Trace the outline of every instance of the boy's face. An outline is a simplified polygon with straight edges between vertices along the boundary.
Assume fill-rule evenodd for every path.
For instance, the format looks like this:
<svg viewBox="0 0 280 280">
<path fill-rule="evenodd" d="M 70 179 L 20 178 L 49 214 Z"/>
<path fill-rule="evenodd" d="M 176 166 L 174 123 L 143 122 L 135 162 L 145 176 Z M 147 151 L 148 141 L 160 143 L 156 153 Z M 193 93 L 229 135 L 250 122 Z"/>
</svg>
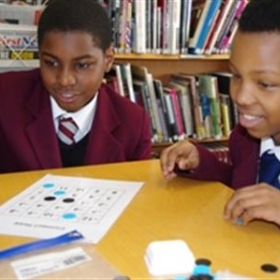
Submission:
<svg viewBox="0 0 280 280">
<path fill-rule="evenodd" d="M 276 144 L 280 144 L 280 33 L 275 32 L 267 33 L 247 33 L 237 32 L 234 39 L 231 54 L 230 63 L 230 67 L 233 75 L 231 81 L 231 97 L 236 104 L 240 115 L 239 120 L 240 124 L 254 137 L 258 138 L 267 137 L 273 137 Z"/>
<path fill-rule="evenodd" d="M 46 33 L 40 47 L 40 63 L 41 75 L 45 86 L 61 108 L 65 109 L 66 111 L 73 112 L 77 111 L 87 104 L 95 95 L 99 88 L 105 72 L 110 70 L 114 57 L 114 51 L 110 47 L 104 54 L 102 50 L 94 45 L 91 35 L 85 32 L 55 32 L 51 31 Z"/>
</svg>

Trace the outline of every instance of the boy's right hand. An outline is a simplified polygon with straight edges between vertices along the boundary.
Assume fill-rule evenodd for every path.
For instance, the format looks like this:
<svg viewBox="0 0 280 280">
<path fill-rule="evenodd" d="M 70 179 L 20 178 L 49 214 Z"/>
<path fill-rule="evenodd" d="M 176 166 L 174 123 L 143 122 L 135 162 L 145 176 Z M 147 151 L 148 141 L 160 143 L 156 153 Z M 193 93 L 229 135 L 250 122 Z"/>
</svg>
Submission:
<svg viewBox="0 0 280 280">
<path fill-rule="evenodd" d="M 168 179 L 172 178 L 176 176 L 174 169 L 176 165 L 181 170 L 188 170 L 195 169 L 199 164 L 199 154 L 198 150 L 194 144 L 187 140 L 183 140 L 163 150 L 160 157 L 161 167 L 164 177 Z"/>
</svg>

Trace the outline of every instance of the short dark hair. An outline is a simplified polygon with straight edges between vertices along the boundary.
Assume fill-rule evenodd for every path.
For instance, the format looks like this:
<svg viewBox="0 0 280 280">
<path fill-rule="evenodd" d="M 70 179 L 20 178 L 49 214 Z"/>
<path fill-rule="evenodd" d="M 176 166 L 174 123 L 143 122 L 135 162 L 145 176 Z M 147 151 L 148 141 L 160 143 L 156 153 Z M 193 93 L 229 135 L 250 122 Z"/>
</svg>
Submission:
<svg viewBox="0 0 280 280">
<path fill-rule="evenodd" d="M 47 5 L 40 18 L 38 26 L 38 45 L 41 46 L 45 33 L 52 31 L 63 31 L 61 32 L 76 31 L 86 32 L 91 35 L 96 46 L 101 48 L 104 52 L 111 46 L 112 40 L 111 24 L 107 14 L 103 7 L 95 0 L 51 0 Z"/>
<path fill-rule="evenodd" d="M 239 23 L 238 29 L 242 32 L 276 32 L 280 31 L 280 0 L 250 0 L 242 13 Z"/>
</svg>

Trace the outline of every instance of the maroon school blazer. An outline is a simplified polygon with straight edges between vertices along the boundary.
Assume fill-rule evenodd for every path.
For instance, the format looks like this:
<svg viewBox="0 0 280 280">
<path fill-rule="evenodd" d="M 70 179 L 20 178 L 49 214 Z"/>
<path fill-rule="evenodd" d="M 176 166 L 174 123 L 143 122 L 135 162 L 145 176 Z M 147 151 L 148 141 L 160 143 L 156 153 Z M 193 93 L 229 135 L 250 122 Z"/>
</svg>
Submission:
<svg viewBox="0 0 280 280">
<path fill-rule="evenodd" d="M 28 71 L 12 72 L 0 74 L 0 172 L 9 172 L 62 167 L 58 142 L 53 122 L 49 94 L 42 83 L 39 69 Z M 150 136 L 150 129 L 148 117 L 144 109 L 116 93 L 105 85 L 102 85 L 99 91 L 98 100 L 98 106 L 95 117 L 89 137 L 84 163 L 86 165 L 138 160 L 150 158 L 151 149 Z"/>
<path fill-rule="evenodd" d="M 260 141 L 251 137 L 244 128 L 237 124 L 230 137 L 229 142 L 230 158 L 232 162 L 231 165 L 218 161 L 214 155 L 202 146 L 198 146 L 200 154 L 200 165 L 193 173 L 187 173 L 182 171 L 178 171 L 178 175 L 180 175 L 195 179 L 202 180 L 219 181 L 235 189 L 241 188 L 255 183 L 258 170 L 258 159 L 259 155 Z"/>
</svg>

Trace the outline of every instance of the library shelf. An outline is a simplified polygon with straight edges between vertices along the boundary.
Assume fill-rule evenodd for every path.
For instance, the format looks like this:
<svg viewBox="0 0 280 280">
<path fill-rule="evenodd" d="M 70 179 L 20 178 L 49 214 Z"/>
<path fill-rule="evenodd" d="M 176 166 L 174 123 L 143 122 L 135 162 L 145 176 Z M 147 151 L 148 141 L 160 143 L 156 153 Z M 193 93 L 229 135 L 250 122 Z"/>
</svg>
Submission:
<svg viewBox="0 0 280 280">
<path fill-rule="evenodd" d="M 115 60 L 118 63 L 129 63 L 141 66 L 145 66 L 152 74 L 154 78 L 159 79 L 164 83 L 167 83 L 172 73 L 182 72 L 190 74 L 196 74 L 219 71 L 228 71 L 228 55 L 211 55 L 207 56 L 187 55 L 177 55 L 155 54 L 141 54 L 131 53 L 127 54 L 121 53 L 116 53 Z M 5 71 L 15 69 L 27 69 L 34 68 L 39 66 L 39 60 L 0 60 L 0 71 Z M 157 158 L 162 150 L 173 143 L 156 143 L 152 145 L 152 156 Z M 228 138 L 216 139 L 207 139 L 199 140 L 191 138 L 191 141 L 202 143 L 202 144 L 212 142 L 226 142 Z"/>
</svg>

